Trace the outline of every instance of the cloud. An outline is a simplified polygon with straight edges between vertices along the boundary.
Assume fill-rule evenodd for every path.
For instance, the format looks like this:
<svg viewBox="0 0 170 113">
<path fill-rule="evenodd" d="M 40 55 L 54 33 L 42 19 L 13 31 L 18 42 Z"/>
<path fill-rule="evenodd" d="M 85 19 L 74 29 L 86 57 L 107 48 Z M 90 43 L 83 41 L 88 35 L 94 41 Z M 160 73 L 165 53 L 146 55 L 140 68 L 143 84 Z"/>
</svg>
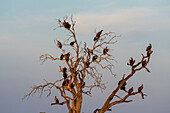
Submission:
<svg viewBox="0 0 170 113">
<path fill-rule="evenodd" d="M 163 26 L 161 23 L 161 26 L 165 27 L 168 23 L 170 26 L 170 22 L 169 19 L 163 17 L 160 12 L 159 9 L 153 8 L 128 8 L 130 9 L 125 9 L 117 10 L 112 12 L 102 13 L 79 13 L 74 16 L 77 21 L 77 29 L 79 33 L 86 34 L 90 33 L 90 32 L 96 28 L 112 28 L 123 31 L 124 32 L 134 31 L 144 29 L 149 27 L 150 29 L 154 29 L 160 27 L 160 22 L 163 22 Z"/>
</svg>

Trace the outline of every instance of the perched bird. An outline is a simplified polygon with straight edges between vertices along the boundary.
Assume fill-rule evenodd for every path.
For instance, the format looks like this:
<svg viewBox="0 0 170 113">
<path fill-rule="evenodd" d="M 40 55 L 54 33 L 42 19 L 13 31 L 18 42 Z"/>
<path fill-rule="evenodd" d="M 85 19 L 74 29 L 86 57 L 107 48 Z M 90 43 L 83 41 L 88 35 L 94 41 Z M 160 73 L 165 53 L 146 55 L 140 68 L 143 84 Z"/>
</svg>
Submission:
<svg viewBox="0 0 170 113">
<path fill-rule="evenodd" d="M 63 76 L 65 80 L 67 77 L 67 68 L 65 66 L 63 69 Z"/>
<path fill-rule="evenodd" d="M 94 61 L 99 57 L 96 55 L 94 55 L 92 59 L 92 61 Z"/>
<path fill-rule="evenodd" d="M 65 79 L 62 84 L 62 86 L 68 86 L 69 80 L 70 79 Z"/>
<path fill-rule="evenodd" d="M 145 60 L 143 62 L 142 60 L 142 65 L 144 68 L 147 64 L 147 61 Z"/>
<path fill-rule="evenodd" d="M 90 63 L 89 61 L 86 61 L 85 64 L 87 68 L 89 67 Z"/>
<path fill-rule="evenodd" d="M 61 60 L 63 60 L 64 56 L 65 55 L 61 54 L 60 59 Z"/>
<path fill-rule="evenodd" d="M 124 87 L 128 84 L 126 82 L 119 88 L 122 90 L 126 91 L 126 87 Z M 118 83 L 118 86 L 122 81 L 121 79 Z"/>
<path fill-rule="evenodd" d="M 133 87 L 131 87 L 128 92 L 129 96 L 133 91 Z"/>
<path fill-rule="evenodd" d="M 65 66 L 63 69 L 63 73 L 66 73 L 67 69 Z"/>
<path fill-rule="evenodd" d="M 105 55 L 109 50 L 107 47 L 103 49 L 103 54 Z"/>
<path fill-rule="evenodd" d="M 70 53 L 69 51 L 66 55 L 65 53 L 65 60 L 68 62 L 69 61 Z"/>
<path fill-rule="evenodd" d="M 61 49 L 62 47 L 62 43 L 60 41 L 56 41 L 59 43 L 57 43 L 59 48 Z"/>
<path fill-rule="evenodd" d="M 75 88 L 74 87 L 74 83 L 71 83 L 70 86 L 71 89 Z"/>
<path fill-rule="evenodd" d="M 147 56 L 150 57 L 150 55 L 151 55 L 153 51 L 147 51 Z"/>
<path fill-rule="evenodd" d="M 67 23 L 64 19 L 63 25 L 66 29 L 70 29 L 71 26 L 68 21 Z"/>
<path fill-rule="evenodd" d="M 76 41 L 73 41 L 69 43 L 71 44 L 69 45 L 73 46 L 75 42 Z"/>
<path fill-rule="evenodd" d="M 152 45 L 150 43 L 149 45 L 146 49 L 146 51 L 151 51 Z"/>
<path fill-rule="evenodd" d="M 98 32 L 94 38 L 94 42 L 95 41 L 99 40 L 100 37 L 103 31 L 104 30 L 102 30 Z"/>
<path fill-rule="evenodd" d="M 120 89 L 126 91 L 126 87 L 122 85 Z"/>
<path fill-rule="evenodd" d="M 59 101 L 57 97 L 55 95 L 55 103 L 59 103 Z"/>
<path fill-rule="evenodd" d="M 132 56 L 130 60 L 129 58 L 129 63 L 126 64 L 132 66 L 133 66 L 133 65 L 135 62 L 135 60 L 133 60 Z"/>
<path fill-rule="evenodd" d="M 65 79 L 67 78 L 67 73 L 63 73 L 64 80 Z"/>
<path fill-rule="evenodd" d="M 143 88 L 143 84 L 138 88 L 138 92 L 141 92 Z"/>
</svg>

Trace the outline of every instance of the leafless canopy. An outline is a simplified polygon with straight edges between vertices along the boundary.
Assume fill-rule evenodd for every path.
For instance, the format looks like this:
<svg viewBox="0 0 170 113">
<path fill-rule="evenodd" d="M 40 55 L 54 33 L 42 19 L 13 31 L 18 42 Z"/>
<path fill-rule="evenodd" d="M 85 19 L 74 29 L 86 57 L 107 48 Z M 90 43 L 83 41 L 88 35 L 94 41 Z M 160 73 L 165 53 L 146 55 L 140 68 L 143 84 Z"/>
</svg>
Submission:
<svg viewBox="0 0 170 113">
<path fill-rule="evenodd" d="M 96 33 L 94 37 L 88 39 L 93 41 L 93 45 L 87 48 L 87 43 L 81 44 L 76 36 L 75 27 L 76 23 L 71 16 L 70 22 L 67 17 L 62 19 L 58 19 L 59 26 L 54 29 L 63 28 L 68 31 L 70 35 L 63 41 L 61 40 L 56 40 L 54 41 L 58 48 L 61 53 L 57 58 L 49 54 L 44 54 L 39 57 L 43 64 L 47 60 L 49 60 L 66 63 L 64 67 L 59 65 L 58 69 L 60 70 L 60 73 L 63 77 L 54 81 L 55 82 L 49 82 L 45 80 L 45 84 L 32 86 L 30 93 L 24 96 L 24 98 L 28 97 L 32 95 L 38 91 L 42 94 L 44 90 L 47 90 L 48 92 L 47 96 L 50 96 L 53 88 L 60 92 L 60 95 L 55 96 L 54 101 L 50 105 L 66 105 L 68 109 L 69 113 L 80 113 L 81 111 L 82 99 L 82 95 L 85 94 L 91 96 L 92 90 L 93 88 L 97 87 L 102 90 L 106 88 L 104 83 L 102 81 L 102 73 L 98 70 L 108 70 L 111 74 L 115 76 L 116 75 L 112 72 L 113 66 L 114 57 L 110 53 L 110 46 L 116 42 L 115 39 L 117 37 L 114 32 L 104 32 L 104 30 L 101 30 Z M 110 107 L 116 104 L 126 102 L 130 102 L 133 100 L 127 100 L 128 97 L 133 95 L 140 94 L 142 95 L 143 99 L 145 95 L 142 91 L 143 87 L 143 84 L 135 93 L 132 88 L 128 90 L 130 91 L 126 91 L 126 81 L 131 77 L 138 71 L 144 68 L 149 72 L 151 71 L 146 67 L 149 62 L 152 52 L 151 49 L 147 49 L 147 54 L 145 57 L 142 53 L 142 59 L 136 64 L 132 57 L 127 64 L 132 68 L 132 72 L 128 75 L 123 77 L 120 81 L 117 87 L 111 94 L 106 101 L 101 109 L 96 109 L 93 113 L 97 112 L 102 113 L 106 111 L 111 110 Z M 127 95 L 123 98 L 115 94 L 120 90 L 124 90 Z M 111 102 L 115 96 L 121 100 L 117 101 Z M 90 79 L 94 81 L 90 83 L 86 83 L 87 78 L 92 78 Z M 65 101 L 60 102 L 61 97 Z M 69 46 L 72 50 L 68 49 Z M 61 75 L 56 75 L 59 76 Z"/>
</svg>

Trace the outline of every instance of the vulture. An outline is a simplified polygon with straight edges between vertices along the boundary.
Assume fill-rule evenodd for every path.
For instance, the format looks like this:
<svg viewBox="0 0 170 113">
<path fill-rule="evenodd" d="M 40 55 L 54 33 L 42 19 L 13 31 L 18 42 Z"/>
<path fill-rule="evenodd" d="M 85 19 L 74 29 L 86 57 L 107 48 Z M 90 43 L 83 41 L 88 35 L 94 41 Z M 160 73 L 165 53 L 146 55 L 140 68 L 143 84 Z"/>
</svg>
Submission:
<svg viewBox="0 0 170 113">
<path fill-rule="evenodd" d="M 65 55 L 61 54 L 60 59 L 61 60 L 63 60 L 64 56 Z"/>
<path fill-rule="evenodd" d="M 59 103 L 59 101 L 57 97 L 55 95 L 55 103 Z"/>
<path fill-rule="evenodd" d="M 64 19 L 63 25 L 66 29 L 70 29 L 71 26 L 68 21 L 67 23 Z"/>
<path fill-rule="evenodd" d="M 89 67 L 90 63 L 89 61 L 86 61 L 85 64 L 87 68 Z"/>
<path fill-rule="evenodd" d="M 62 86 L 68 86 L 69 80 L 70 79 L 65 79 L 62 84 Z"/>
<path fill-rule="evenodd" d="M 65 60 L 68 62 L 69 61 L 70 53 L 69 51 L 66 55 L 65 53 Z"/>
<path fill-rule="evenodd" d="M 98 32 L 94 38 L 94 41 L 98 41 L 100 37 L 101 33 L 102 35 L 103 30 L 102 30 Z"/>
<path fill-rule="evenodd" d="M 133 91 L 133 87 L 129 89 L 128 94 L 130 95 Z"/>
<path fill-rule="evenodd" d="M 126 82 L 119 88 L 122 90 L 126 91 L 126 87 L 124 87 L 128 84 Z M 119 85 L 120 84 L 122 80 L 120 80 L 118 84 Z"/>
<path fill-rule="evenodd" d="M 153 51 L 147 51 L 147 56 L 150 57 L 150 55 L 151 55 Z"/>
<path fill-rule="evenodd" d="M 74 84 L 72 82 L 70 85 L 71 90 L 72 89 L 74 88 Z"/>
<path fill-rule="evenodd" d="M 109 50 L 107 47 L 103 49 L 103 54 L 105 55 Z"/>
<path fill-rule="evenodd" d="M 69 43 L 71 44 L 69 45 L 74 46 L 75 41 L 73 41 Z"/>
<path fill-rule="evenodd" d="M 65 66 L 63 69 L 63 76 L 65 80 L 67 78 L 67 74 L 66 71 L 67 73 L 67 68 Z"/>
<path fill-rule="evenodd" d="M 59 43 L 57 43 L 59 48 L 61 49 L 62 47 L 62 45 L 60 41 L 56 41 Z"/>
<path fill-rule="evenodd" d="M 144 68 L 147 64 L 147 61 L 145 60 L 143 62 L 142 60 L 142 65 Z"/>
<path fill-rule="evenodd" d="M 150 43 L 149 45 L 146 49 L 146 51 L 151 51 L 152 45 Z"/>
<path fill-rule="evenodd" d="M 67 78 L 67 73 L 63 73 L 64 80 L 65 79 Z"/>
<path fill-rule="evenodd" d="M 66 73 L 67 69 L 65 66 L 63 69 L 63 73 Z"/>
<path fill-rule="evenodd" d="M 99 57 L 96 55 L 94 55 L 92 59 L 92 61 L 94 61 Z"/>
<path fill-rule="evenodd" d="M 138 92 L 141 92 L 143 88 L 143 84 L 138 88 Z"/>
</svg>

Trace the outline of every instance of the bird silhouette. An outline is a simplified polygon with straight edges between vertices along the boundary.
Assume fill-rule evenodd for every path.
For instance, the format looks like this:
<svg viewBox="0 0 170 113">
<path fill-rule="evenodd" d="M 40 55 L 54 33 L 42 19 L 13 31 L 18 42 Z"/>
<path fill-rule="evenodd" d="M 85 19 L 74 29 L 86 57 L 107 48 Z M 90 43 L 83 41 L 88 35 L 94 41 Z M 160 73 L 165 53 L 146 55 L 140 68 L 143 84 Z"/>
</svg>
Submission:
<svg viewBox="0 0 170 113">
<path fill-rule="evenodd" d="M 55 95 L 55 103 L 59 103 L 59 101 L 57 97 Z"/>
<path fill-rule="evenodd" d="M 126 87 L 124 87 L 128 84 L 125 82 L 124 83 L 120 88 L 122 90 L 126 91 Z M 122 81 L 121 79 L 118 83 L 118 86 Z"/>
<path fill-rule="evenodd" d="M 145 60 L 143 62 L 142 60 L 142 65 L 144 68 L 147 64 L 147 61 Z"/>
<path fill-rule="evenodd" d="M 62 86 L 68 86 L 69 80 L 70 79 L 64 79 L 63 84 L 62 82 Z"/>
<path fill-rule="evenodd" d="M 61 54 L 60 59 L 61 60 L 63 60 L 64 56 L 65 55 Z"/>
<path fill-rule="evenodd" d="M 128 94 L 131 94 L 133 91 L 133 87 L 131 87 L 128 92 Z"/>
<path fill-rule="evenodd" d="M 70 29 L 71 26 L 68 21 L 67 23 L 64 19 L 63 25 L 66 29 Z"/>
<path fill-rule="evenodd" d="M 95 41 L 99 40 L 100 37 L 103 31 L 104 30 L 102 30 L 98 32 L 94 38 L 94 42 Z"/>
<path fill-rule="evenodd" d="M 73 41 L 69 43 L 71 44 L 69 45 L 74 46 L 75 41 Z"/>
<path fill-rule="evenodd" d="M 149 45 L 146 49 L 146 51 L 151 51 L 152 45 L 150 43 Z"/>
<path fill-rule="evenodd" d="M 96 55 L 94 55 L 92 59 L 92 61 L 94 61 L 99 57 Z"/>
<path fill-rule="evenodd" d="M 68 62 L 69 61 L 70 53 L 69 51 L 66 55 L 65 53 L 65 60 Z"/>
<path fill-rule="evenodd" d="M 56 41 L 58 42 L 58 46 L 61 50 L 62 46 L 62 45 L 60 41 Z"/>
<path fill-rule="evenodd" d="M 65 79 L 67 78 L 67 73 L 63 73 L 64 80 Z"/>
<path fill-rule="evenodd" d="M 143 89 L 143 84 L 138 88 L 138 92 L 141 92 Z"/>
<path fill-rule="evenodd" d="M 150 57 L 150 55 L 151 55 L 153 51 L 147 51 L 147 56 Z"/>
<path fill-rule="evenodd" d="M 86 61 L 85 64 L 87 68 L 89 67 L 90 63 L 89 61 Z"/>
<path fill-rule="evenodd" d="M 105 55 L 109 50 L 107 47 L 103 49 L 103 54 Z"/>
<path fill-rule="evenodd" d="M 63 73 L 66 73 L 67 69 L 65 66 L 63 69 Z"/>
</svg>

